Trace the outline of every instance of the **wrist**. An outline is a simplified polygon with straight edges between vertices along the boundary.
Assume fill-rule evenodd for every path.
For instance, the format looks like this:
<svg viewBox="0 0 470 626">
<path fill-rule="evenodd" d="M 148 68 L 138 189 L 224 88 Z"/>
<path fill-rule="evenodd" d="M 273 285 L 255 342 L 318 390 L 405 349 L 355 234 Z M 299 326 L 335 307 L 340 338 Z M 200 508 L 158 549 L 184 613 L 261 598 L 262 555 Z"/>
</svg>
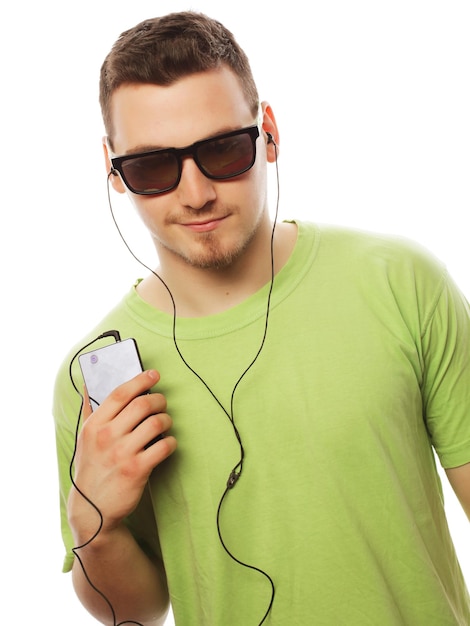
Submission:
<svg viewBox="0 0 470 626">
<path fill-rule="evenodd" d="M 68 505 L 68 520 L 74 541 L 76 547 L 83 546 L 91 541 L 96 547 L 99 543 L 104 544 L 109 541 L 114 541 L 126 528 L 121 520 L 112 521 L 108 519 L 104 519 L 103 514 L 80 494 L 77 491 L 74 495 L 70 494 Z"/>
<path fill-rule="evenodd" d="M 74 538 L 75 547 L 80 548 L 86 548 L 88 555 L 100 553 L 105 553 L 110 549 L 115 549 L 116 545 L 121 545 L 130 536 L 130 532 L 126 526 L 122 523 L 116 526 L 106 526 L 96 523 L 93 525 L 89 524 L 81 526 L 72 527 L 72 534 Z"/>
</svg>

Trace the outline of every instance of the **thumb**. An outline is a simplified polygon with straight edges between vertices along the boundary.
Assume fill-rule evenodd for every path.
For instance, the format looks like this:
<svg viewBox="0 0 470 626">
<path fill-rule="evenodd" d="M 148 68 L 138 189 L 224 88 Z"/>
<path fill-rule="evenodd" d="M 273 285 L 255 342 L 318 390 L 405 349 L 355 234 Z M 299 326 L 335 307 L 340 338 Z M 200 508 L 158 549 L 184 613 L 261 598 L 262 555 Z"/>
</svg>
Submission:
<svg viewBox="0 0 470 626">
<path fill-rule="evenodd" d="M 85 420 L 92 414 L 92 410 L 88 393 L 86 386 L 84 386 L 83 397 L 82 415 L 82 419 Z"/>
</svg>

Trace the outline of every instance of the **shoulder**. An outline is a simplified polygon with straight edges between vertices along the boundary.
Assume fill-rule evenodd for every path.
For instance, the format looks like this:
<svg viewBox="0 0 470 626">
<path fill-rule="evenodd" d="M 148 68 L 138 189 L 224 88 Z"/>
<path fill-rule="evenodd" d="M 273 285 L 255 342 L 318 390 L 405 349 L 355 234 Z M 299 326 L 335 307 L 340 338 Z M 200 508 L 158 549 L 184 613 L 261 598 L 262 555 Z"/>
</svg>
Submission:
<svg viewBox="0 0 470 626">
<path fill-rule="evenodd" d="M 78 339 L 73 340 L 70 347 L 65 349 L 63 359 L 58 365 L 55 382 L 54 395 L 56 409 L 59 397 L 63 403 L 63 398 L 69 396 L 74 389 L 74 384 L 78 377 L 78 367 L 77 358 L 79 353 L 92 346 L 97 347 L 111 342 L 117 336 L 123 339 L 129 336 L 133 316 L 129 313 L 129 302 L 132 298 L 132 288 L 102 319 Z"/>
<path fill-rule="evenodd" d="M 344 300 L 347 296 L 349 304 L 355 299 L 368 304 L 371 309 L 384 308 L 389 314 L 395 310 L 400 311 L 400 315 L 409 320 L 419 317 L 419 327 L 424 327 L 435 309 L 437 303 L 451 281 L 444 263 L 425 247 L 416 242 L 405 237 L 327 225 L 318 225 L 314 226 L 299 224 L 299 232 L 313 233 L 317 240 L 317 251 L 313 271 L 317 281 L 328 286 L 329 294 L 334 293 Z"/>
<path fill-rule="evenodd" d="M 406 273 L 430 274 L 434 277 L 442 277 L 446 271 L 445 264 L 428 249 L 418 242 L 402 236 L 384 233 L 380 233 L 332 225 L 314 224 L 307 222 L 297 222 L 300 233 L 307 237 L 314 237 L 318 240 L 319 252 L 325 258 L 336 264 L 343 264 L 356 270 L 363 266 L 370 269 L 376 267 L 384 271 Z"/>
</svg>

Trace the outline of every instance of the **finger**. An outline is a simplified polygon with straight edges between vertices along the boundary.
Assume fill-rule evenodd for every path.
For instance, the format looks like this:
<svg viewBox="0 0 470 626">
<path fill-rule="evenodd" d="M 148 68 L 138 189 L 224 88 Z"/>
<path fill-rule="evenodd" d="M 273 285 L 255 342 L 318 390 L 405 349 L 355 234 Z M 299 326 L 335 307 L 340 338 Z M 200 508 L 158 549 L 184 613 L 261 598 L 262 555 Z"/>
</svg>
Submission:
<svg viewBox="0 0 470 626">
<path fill-rule="evenodd" d="M 101 404 L 99 408 L 99 417 L 97 409 L 97 421 L 107 421 L 112 419 L 127 407 L 133 399 L 142 395 L 149 391 L 153 385 L 157 383 L 159 379 L 159 374 L 154 370 L 148 370 L 139 374 L 127 382 L 117 387 L 109 395 Z"/>
<path fill-rule="evenodd" d="M 172 454 L 177 449 L 177 442 L 174 436 L 168 435 L 160 439 L 151 445 L 145 448 L 142 453 L 142 458 L 145 458 L 150 468 L 154 468 Z"/>
<path fill-rule="evenodd" d="M 128 405 L 123 409 L 117 417 L 119 422 L 119 432 L 123 435 L 132 431 L 140 425 L 144 420 L 150 416 L 165 413 L 167 406 L 165 396 L 159 393 L 143 393 L 130 401 Z"/>
<path fill-rule="evenodd" d="M 86 420 L 91 414 L 92 413 L 92 409 L 88 393 L 88 392 L 85 385 L 84 388 L 83 394 L 82 415 L 82 420 Z"/>
<path fill-rule="evenodd" d="M 157 414 L 149 415 L 135 427 L 131 434 L 133 441 L 133 447 L 135 451 L 138 451 L 146 448 L 154 443 L 159 439 L 165 436 L 172 426 L 172 421 L 169 415 L 165 413 L 159 413 Z"/>
</svg>

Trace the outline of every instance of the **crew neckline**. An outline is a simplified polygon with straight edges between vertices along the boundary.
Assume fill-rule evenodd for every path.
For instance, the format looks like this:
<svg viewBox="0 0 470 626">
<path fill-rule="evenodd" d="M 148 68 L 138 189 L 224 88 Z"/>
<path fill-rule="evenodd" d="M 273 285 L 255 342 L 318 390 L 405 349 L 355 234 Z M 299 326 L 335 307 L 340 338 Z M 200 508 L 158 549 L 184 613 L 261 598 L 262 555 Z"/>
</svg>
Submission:
<svg viewBox="0 0 470 626">
<path fill-rule="evenodd" d="M 262 288 L 242 302 L 222 312 L 202 317 L 176 317 L 176 330 L 178 338 L 186 340 L 217 336 L 232 332 L 252 323 L 261 317 L 265 317 L 271 280 Z M 294 290 L 310 268 L 314 260 L 319 245 L 320 235 L 318 227 L 311 223 L 289 220 L 298 226 L 297 240 L 293 250 L 288 260 L 274 278 L 274 284 L 270 304 L 270 311 L 275 308 Z M 138 293 L 136 287 L 142 279 L 138 279 L 124 298 L 124 304 L 136 323 L 152 331 L 170 338 L 173 334 L 173 316 L 155 308 L 142 298 Z"/>
</svg>

